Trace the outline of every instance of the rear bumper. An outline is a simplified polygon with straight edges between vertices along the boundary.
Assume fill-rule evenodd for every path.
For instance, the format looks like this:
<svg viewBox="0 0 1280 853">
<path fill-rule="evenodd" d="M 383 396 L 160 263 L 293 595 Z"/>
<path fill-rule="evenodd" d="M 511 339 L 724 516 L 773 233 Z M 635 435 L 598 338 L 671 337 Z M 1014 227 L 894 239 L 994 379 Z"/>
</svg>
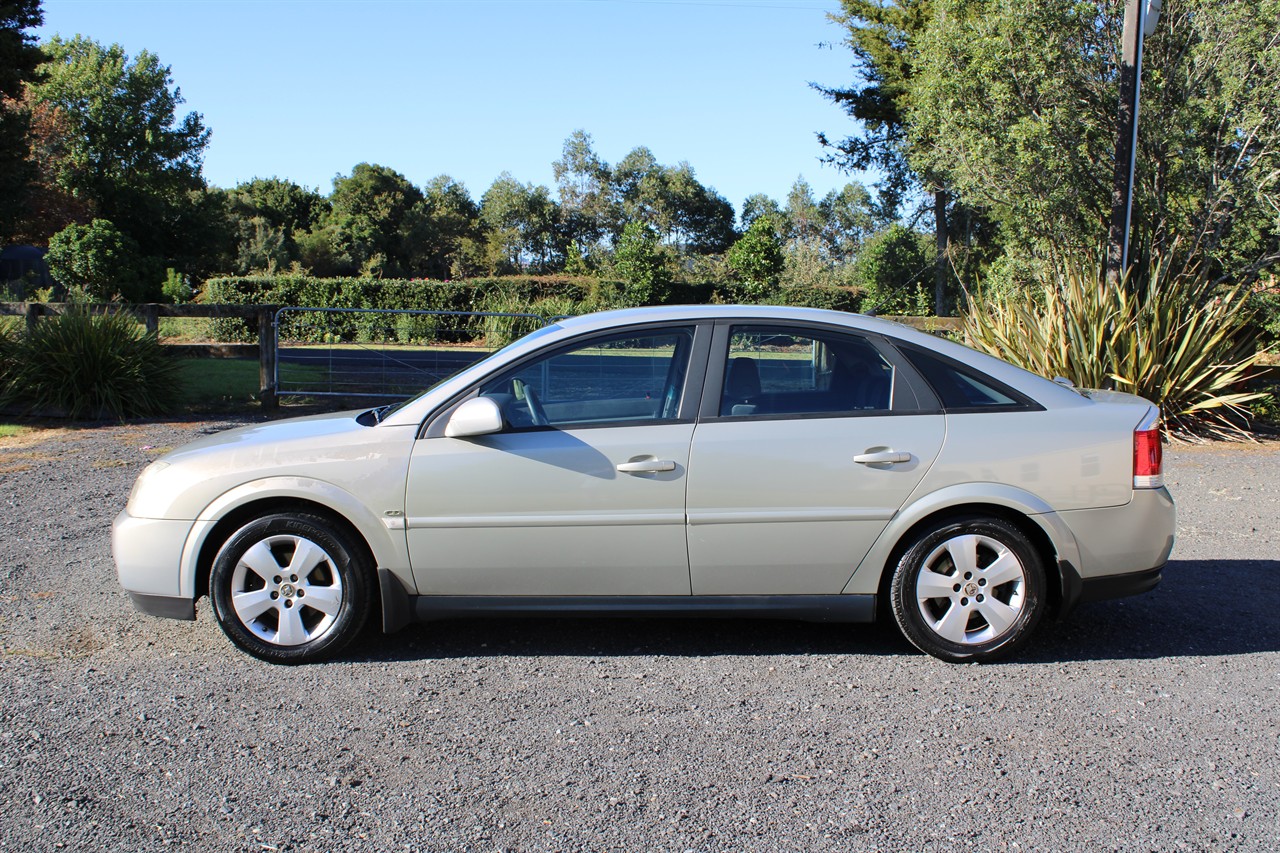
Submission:
<svg viewBox="0 0 1280 853">
<path fill-rule="evenodd" d="M 1068 614 L 1079 603 L 1125 597 L 1145 593 L 1158 586 L 1175 541 L 1176 513 L 1173 501 L 1166 488 L 1135 490 L 1133 500 L 1125 506 L 1101 509 L 1063 512 L 1061 516 L 1072 532 L 1078 544 L 1081 564 L 1077 566 L 1065 560 L 1059 562 L 1062 591 L 1062 615 Z"/>
</svg>

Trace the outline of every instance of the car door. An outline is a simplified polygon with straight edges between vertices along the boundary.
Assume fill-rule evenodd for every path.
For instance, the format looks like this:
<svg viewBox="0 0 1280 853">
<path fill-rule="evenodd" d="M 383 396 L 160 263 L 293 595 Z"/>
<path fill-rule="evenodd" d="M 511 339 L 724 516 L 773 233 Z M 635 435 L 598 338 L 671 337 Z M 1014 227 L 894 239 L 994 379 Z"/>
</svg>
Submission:
<svg viewBox="0 0 1280 853">
<path fill-rule="evenodd" d="M 700 349 L 695 325 L 640 329 L 582 340 L 533 357 L 481 383 L 476 392 L 499 403 L 505 427 L 496 434 L 460 439 L 434 435 L 417 441 L 408 472 L 405 522 L 415 581 L 423 594 L 504 596 L 689 595 L 690 589 L 685 533 L 684 492 L 697 398 L 689 390 L 700 391 L 710 327 L 703 329 Z M 702 363 L 695 364 L 694 351 L 702 352 Z M 692 366 L 697 384 L 688 382 Z"/>
<path fill-rule="evenodd" d="M 717 325 L 699 423 L 693 440 L 687 495 L 691 588 L 694 595 L 784 594 L 839 594 L 866 552 L 936 459 L 945 437 L 945 420 L 930 391 L 887 345 L 856 333 L 817 327 L 738 323 Z"/>
</svg>

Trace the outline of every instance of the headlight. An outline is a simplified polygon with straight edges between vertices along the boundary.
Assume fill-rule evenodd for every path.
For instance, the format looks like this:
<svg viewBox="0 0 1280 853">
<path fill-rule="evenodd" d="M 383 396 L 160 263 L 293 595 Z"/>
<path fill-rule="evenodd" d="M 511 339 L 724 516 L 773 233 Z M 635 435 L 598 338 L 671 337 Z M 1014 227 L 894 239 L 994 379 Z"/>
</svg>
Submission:
<svg viewBox="0 0 1280 853">
<path fill-rule="evenodd" d="M 145 480 L 155 474 L 170 466 L 170 463 L 165 461 L 155 461 L 146 466 L 136 479 L 129 494 L 127 505 L 133 515 L 131 508 L 137 495 Z"/>
</svg>

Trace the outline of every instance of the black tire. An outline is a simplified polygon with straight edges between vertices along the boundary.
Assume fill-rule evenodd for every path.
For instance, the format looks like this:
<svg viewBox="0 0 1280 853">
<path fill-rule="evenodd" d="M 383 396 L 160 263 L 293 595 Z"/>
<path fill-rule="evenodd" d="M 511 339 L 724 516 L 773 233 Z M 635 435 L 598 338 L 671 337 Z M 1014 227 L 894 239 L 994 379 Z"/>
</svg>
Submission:
<svg viewBox="0 0 1280 853">
<path fill-rule="evenodd" d="M 239 648 L 264 661 L 281 664 L 313 663 L 338 652 L 358 634 L 367 620 L 371 602 L 370 583 L 371 569 L 362 549 L 355 546 L 348 533 L 320 516 L 288 513 L 262 517 L 243 526 L 223 544 L 214 561 L 210 578 L 210 593 L 215 617 L 226 636 Z"/>
<path fill-rule="evenodd" d="M 894 617 L 906 639 L 922 651 L 947 662 L 988 662 L 1013 654 L 1027 643 L 1046 612 L 1047 584 L 1042 558 L 1028 538 L 1014 525 L 997 518 L 976 516 L 952 519 L 924 531 L 901 557 L 890 580 L 890 600 Z"/>
</svg>

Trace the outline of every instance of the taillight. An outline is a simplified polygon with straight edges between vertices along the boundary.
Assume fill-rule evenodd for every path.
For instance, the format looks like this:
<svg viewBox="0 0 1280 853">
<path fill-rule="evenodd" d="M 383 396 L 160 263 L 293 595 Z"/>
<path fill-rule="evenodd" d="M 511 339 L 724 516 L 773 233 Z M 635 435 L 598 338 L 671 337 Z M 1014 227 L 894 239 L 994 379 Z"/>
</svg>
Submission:
<svg viewBox="0 0 1280 853">
<path fill-rule="evenodd" d="M 1158 412 L 1156 415 L 1145 420 L 1133 433 L 1133 485 L 1135 489 L 1161 488 L 1164 484 L 1161 434 L 1158 425 Z"/>
</svg>

